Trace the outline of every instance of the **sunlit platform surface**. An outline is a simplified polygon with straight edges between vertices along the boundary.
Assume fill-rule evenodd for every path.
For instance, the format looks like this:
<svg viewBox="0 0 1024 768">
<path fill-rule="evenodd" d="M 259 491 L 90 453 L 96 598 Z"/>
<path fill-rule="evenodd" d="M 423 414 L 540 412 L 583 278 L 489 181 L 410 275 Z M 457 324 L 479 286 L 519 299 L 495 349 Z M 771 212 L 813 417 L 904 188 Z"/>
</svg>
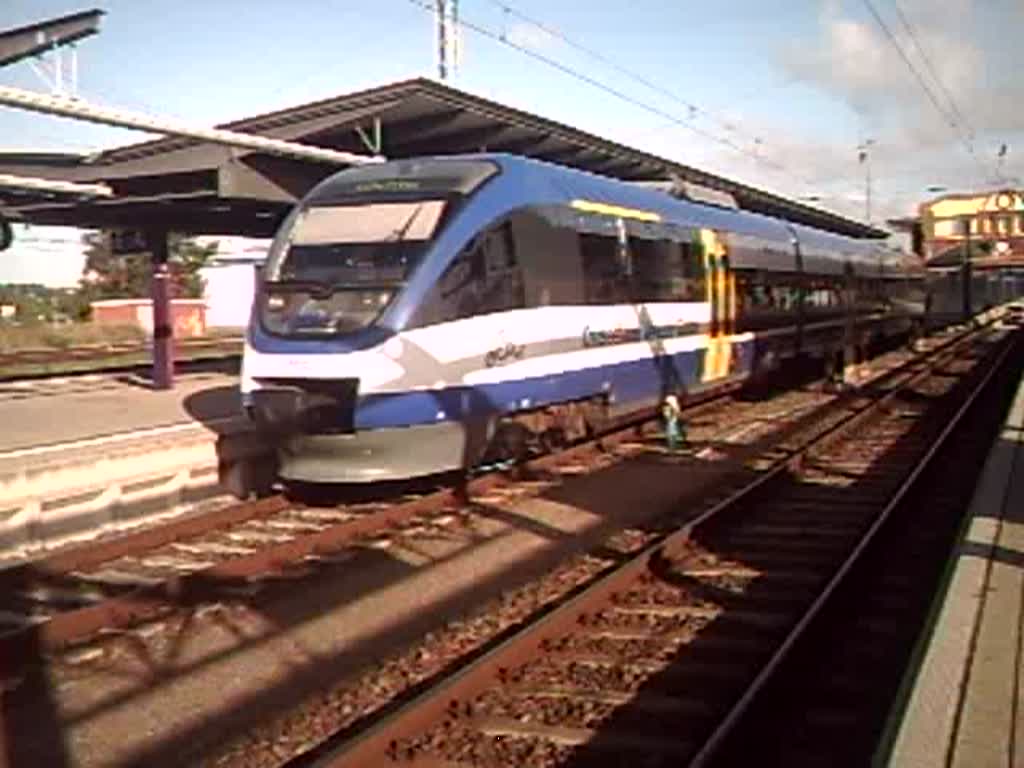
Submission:
<svg viewBox="0 0 1024 768">
<path fill-rule="evenodd" d="M 181 374 L 173 390 L 154 390 L 146 379 L 133 375 L 87 375 L 0 383 L 0 457 L 15 451 L 66 444 L 118 434 L 184 424 L 215 424 L 219 420 L 231 418 L 239 414 L 238 377 L 217 373 Z"/>
<path fill-rule="evenodd" d="M 906 706 L 891 723 L 891 749 L 885 764 L 902 768 L 948 766 L 955 768 L 1024 766 L 1024 720 L 1022 713 L 1022 620 L 1024 616 L 1024 385 L 1022 381 L 1001 431 L 992 446 L 971 504 L 960 544 L 952 562 L 948 584 L 914 677 L 908 677 Z"/>
</svg>

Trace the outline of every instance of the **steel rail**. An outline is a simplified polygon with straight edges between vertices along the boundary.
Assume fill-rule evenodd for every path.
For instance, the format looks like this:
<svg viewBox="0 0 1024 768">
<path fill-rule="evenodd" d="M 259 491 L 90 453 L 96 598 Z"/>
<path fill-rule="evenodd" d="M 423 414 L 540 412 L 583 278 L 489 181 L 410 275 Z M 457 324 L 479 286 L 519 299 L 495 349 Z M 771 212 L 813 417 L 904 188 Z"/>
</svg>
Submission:
<svg viewBox="0 0 1024 768">
<path fill-rule="evenodd" d="M 877 517 L 800 620 L 791 630 L 766 664 L 689 764 L 690 768 L 705 768 L 735 729 L 758 695 L 777 673 L 788 658 L 790 653 L 845 580 L 905 498 L 917 484 L 920 477 L 974 404 L 1016 348 L 1016 344 L 1012 342 L 1004 348 L 998 358 L 944 427 Z"/>
<path fill-rule="evenodd" d="M 857 428 L 866 420 L 875 416 L 910 384 L 925 376 L 952 357 L 962 343 L 967 343 L 977 335 L 977 331 L 969 331 L 945 343 L 926 360 L 915 358 L 886 375 L 894 377 L 916 366 L 922 366 L 896 388 L 854 412 L 778 460 L 772 468 L 672 533 L 664 534 L 627 562 L 619 565 L 574 597 L 435 686 L 425 691 L 347 742 L 331 750 L 311 763 L 319 768 L 351 768 L 378 765 L 387 754 L 397 761 L 394 751 L 399 737 L 421 733 L 448 713 L 462 710 L 471 698 L 492 684 L 501 671 L 525 664 L 542 652 L 543 643 L 552 636 L 573 630 L 582 615 L 606 601 L 626 584 L 649 570 L 653 564 L 670 557 L 692 540 L 694 532 L 788 470 L 808 452 L 843 432 Z M 430 758 L 416 759 L 416 765 L 432 765 Z"/>
<path fill-rule="evenodd" d="M 252 577 L 273 574 L 308 557 L 331 555 L 360 537 L 404 523 L 414 517 L 471 502 L 471 494 L 481 494 L 499 485 L 515 482 L 515 477 L 496 469 L 471 479 L 461 485 L 443 488 L 424 496 L 387 507 L 291 540 L 263 547 L 253 553 L 231 558 L 194 572 L 170 578 L 155 585 L 139 587 L 86 606 L 60 612 L 40 622 L 0 635 L 0 658 L 17 667 L 39 653 L 54 652 L 89 637 L 101 630 L 127 626 L 175 609 L 213 599 L 226 590 L 244 585 Z M 72 577 L 75 572 L 121 557 L 138 554 L 249 520 L 282 512 L 293 506 L 282 494 L 256 501 L 241 503 L 151 529 L 53 555 L 42 560 L 25 563 L 0 572 L 0 588 L 14 591 L 51 578 Z M 602 451 L 636 436 L 652 418 L 646 413 L 589 440 L 513 467 L 513 475 L 544 470 L 575 459 L 589 452 Z M 691 417 L 716 406 L 728 393 L 719 393 L 686 409 Z"/>
<path fill-rule="evenodd" d="M 116 342 L 108 344 L 101 343 L 73 346 L 65 348 L 32 348 L 0 353 L 0 371 L 6 366 L 85 360 L 150 351 L 150 344 L 143 342 Z M 244 338 L 240 336 L 218 339 L 179 339 L 175 341 L 176 351 L 180 351 L 233 345 L 241 348 Z"/>
<path fill-rule="evenodd" d="M 38 623 L 0 635 L 0 656 L 25 662 L 30 652 L 55 652 L 72 643 L 86 639 L 99 630 L 127 626 L 181 606 L 215 598 L 218 592 L 243 585 L 252 577 L 270 574 L 307 557 L 334 553 L 357 538 L 402 523 L 414 517 L 470 501 L 471 493 L 482 493 L 499 484 L 515 481 L 495 470 L 471 479 L 460 487 L 444 488 L 421 498 L 391 506 L 330 527 L 183 575 L 171 578 L 156 585 L 140 587 L 84 607 L 58 613 Z M 0 584 L 18 587 L 31 584 L 33 575 L 45 580 L 128 555 L 136 554 L 244 521 L 284 511 L 289 506 L 282 496 L 236 505 L 146 531 L 56 555 L 0 573 Z M 648 410 L 609 425 L 609 431 L 561 451 L 534 459 L 514 469 L 519 472 L 542 470 L 573 459 L 587 451 L 602 450 L 637 434 L 654 414 Z M 715 405 L 735 388 L 730 386 L 705 395 L 686 409 L 688 419 Z M 918 355 L 879 376 L 879 381 L 892 379 L 923 362 Z M 935 355 L 970 335 L 966 333 L 944 341 L 928 354 Z M 763 447 L 758 444 L 740 452 L 738 460 L 744 461 Z"/>
</svg>

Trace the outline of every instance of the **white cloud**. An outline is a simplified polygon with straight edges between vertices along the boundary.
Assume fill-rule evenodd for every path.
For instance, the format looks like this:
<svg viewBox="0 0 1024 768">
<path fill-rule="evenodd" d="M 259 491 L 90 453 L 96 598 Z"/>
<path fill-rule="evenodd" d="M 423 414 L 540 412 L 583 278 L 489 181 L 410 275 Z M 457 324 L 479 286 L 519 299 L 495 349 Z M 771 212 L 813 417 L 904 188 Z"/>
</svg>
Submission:
<svg viewBox="0 0 1024 768">
<path fill-rule="evenodd" d="M 513 44 L 536 51 L 550 51 L 559 45 L 560 39 L 538 26 L 521 21 L 515 21 L 508 26 L 504 33 L 505 38 Z"/>
<path fill-rule="evenodd" d="M 938 6 L 926 0 L 903 1 L 900 5 L 914 33 L 911 37 L 889 4 L 875 4 L 896 41 L 932 90 L 942 107 L 948 111 L 947 92 L 977 134 L 1024 131 L 1024 111 L 1019 106 L 1024 98 L 1024 83 L 1007 64 L 1012 62 L 1015 43 L 1000 22 L 1013 27 L 1014 5 L 993 3 L 983 5 L 970 0 L 951 0 Z M 820 16 L 821 35 L 816 43 L 780 52 L 780 62 L 789 73 L 843 101 L 877 131 L 919 143 L 938 144 L 956 140 L 951 127 L 930 102 L 892 42 L 870 14 L 855 17 L 845 13 L 834 3 L 827 3 Z M 928 67 L 929 62 L 941 85 L 935 84 Z"/>
</svg>

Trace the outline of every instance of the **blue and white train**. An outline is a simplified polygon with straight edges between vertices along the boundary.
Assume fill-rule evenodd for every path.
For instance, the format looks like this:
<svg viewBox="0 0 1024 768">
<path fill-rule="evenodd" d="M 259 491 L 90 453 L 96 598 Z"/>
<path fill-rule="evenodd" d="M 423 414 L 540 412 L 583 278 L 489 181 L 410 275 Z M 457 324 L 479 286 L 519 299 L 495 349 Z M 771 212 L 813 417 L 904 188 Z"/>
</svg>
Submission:
<svg viewBox="0 0 1024 768">
<path fill-rule="evenodd" d="M 600 428 L 608 420 L 655 405 L 669 393 L 689 399 L 775 369 L 787 357 L 812 356 L 836 365 L 878 339 L 910 333 L 924 311 L 923 271 L 880 246 L 748 212 L 684 200 L 662 191 L 519 157 L 490 154 L 406 160 L 343 171 L 316 185 L 282 224 L 260 275 L 243 360 L 243 404 L 276 443 L 281 478 L 305 482 L 375 482 L 457 470 L 520 450 L 525 443 L 572 440 Z"/>
</svg>

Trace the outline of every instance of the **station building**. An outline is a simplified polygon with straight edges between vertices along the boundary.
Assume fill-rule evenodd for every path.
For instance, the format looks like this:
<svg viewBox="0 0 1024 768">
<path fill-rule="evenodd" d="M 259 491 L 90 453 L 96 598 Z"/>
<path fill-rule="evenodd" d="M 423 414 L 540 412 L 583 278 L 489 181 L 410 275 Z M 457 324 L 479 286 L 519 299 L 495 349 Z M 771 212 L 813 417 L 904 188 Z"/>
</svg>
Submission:
<svg viewBox="0 0 1024 768">
<path fill-rule="evenodd" d="M 969 250 L 972 261 L 996 267 L 1005 266 L 1024 266 L 1024 190 L 1005 189 L 1000 191 L 946 195 L 921 204 L 919 208 L 921 251 L 930 266 L 952 266 L 962 258 L 965 245 Z"/>
</svg>

